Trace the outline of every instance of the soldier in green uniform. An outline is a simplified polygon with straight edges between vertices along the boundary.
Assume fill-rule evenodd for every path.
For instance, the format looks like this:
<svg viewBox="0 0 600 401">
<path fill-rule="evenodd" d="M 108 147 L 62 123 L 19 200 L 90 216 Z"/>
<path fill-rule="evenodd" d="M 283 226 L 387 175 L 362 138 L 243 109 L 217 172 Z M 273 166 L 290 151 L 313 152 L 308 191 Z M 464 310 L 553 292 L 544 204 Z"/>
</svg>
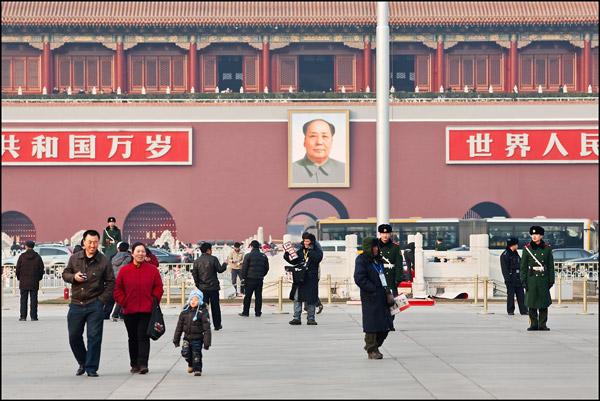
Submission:
<svg viewBox="0 0 600 401">
<path fill-rule="evenodd" d="M 532 237 L 532 241 L 523 248 L 520 272 L 520 278 L 526 291 L 525 300 L 525 304 L 529 309 L 530 327 L 526 330 L 531 331 L 535 330 L 548 331 L 551 330 L 546 326 L 548 314 L 548 308 L 552 303 L 549 290 L 554 284 L 555 280 L 553 256 L 551 246 L 547 244 L 542 240 L 545 230 L 539 226 L 532 226 L 529 231 Z"/>
<path fill-rule="evenodd" d="M 108 217 L 108 226 L 104 230 L 102 237 L 102 253 L 110 259 L 117 253 L 117 244 L 122 241 L 120 229 L 115 225 L 116 221 L 115 217 Z"/>
<path fill-rule="evenodd" d="M 403 281 L 404 272 L 403 265 L 403 257 L 399 245 L 391 241 L 392 226 L 388 224 L 380 224 L 377 231 L 380 233 L 379 244 L 380 254 L 382 258 L 384 267 L 384 274 L 388 287 L 392 289 L 394 296 L 398 295 L 398 284 Z"/>
</svg>

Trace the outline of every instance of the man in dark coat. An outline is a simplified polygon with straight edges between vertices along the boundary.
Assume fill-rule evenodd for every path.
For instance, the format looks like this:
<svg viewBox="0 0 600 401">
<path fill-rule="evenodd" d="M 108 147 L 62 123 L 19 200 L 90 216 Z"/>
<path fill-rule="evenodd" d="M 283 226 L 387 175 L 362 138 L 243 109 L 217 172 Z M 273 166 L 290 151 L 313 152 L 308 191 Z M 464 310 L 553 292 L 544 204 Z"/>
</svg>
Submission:
<svg viewBox="0 0 600 401">
<path fill-rule="evenodd" d="M 267 256 L 261 252 L 260 242 L 253 240 L 250 244 L 251 252 L 244 256 L 242 266 L 241 279 L 245 284 L 245 295 L 243 305 L 243 311 L 238 315 L 243 316 L 249 316 L 252 294 L 255 293 L 255 316 L 259 318 L 262 314 L 262 298 L 263 280 L 269 270 L 269 262 Z"/>
<path fill-rule="evenodd" d="M 539 226 L 531 226 L 530 231 L 532 241 L 524 247 L 522 254 L 520 277 L 526 291 L 525 300 L 525 304 L 529 309 L 530 327 L 526 330 L 531 331 L 537 330 L 546 331 L 551 330 L 546 326 L 548 315 L 548 308 L 552 302 L 549 290 L 555 282 L 554 263 L 551 246 L 547 244 L 542 240 L 545 230 Z"/>
<path fill-rule="evenodd" d="M 32 321 L 38 321 L 38 299 L 39 281 L 43 278 L 44 270 L 44 264 L 39 254 L 33 250 L 35 243 L 32 241 L 25 241 L 25 247 L 26 251 L 19 256 L 16 266 L 16 275 L 19 282 L 19 287 L 21 295 L 20 302 L 20 321 L 25 321 L 27 316 L 27 308 L 28 296 L 30 299 L 30 316 Z"/>
<path fill-rule="evenodd" d="M 196 287 L 202 291 L 204 295 L 204 301 L 207 305 L 210 304 L 212 317 L 215 330 L 222 330 L 222 323 L 219 298 L 220 283 L 217 274 L 226 271 L 227 263 L 221 264 L 215 256 L 212 256 L 212 244 L 205 242 L 200 245 L 201 256 L 195 260 L 192 273 Z"/>
<path fill-rule="evenodd" d="M 510 315 L 514 315 L 514 299 L 516 295 L 520 313 L 522 315 L 528 315 L 528 310 L 524 303 L 524 291 L 520 277 L 520 270 L 521 258 L 517 252 L 518 246 L 518 239 L 512 236 L 507 242 L 507 247 L 500 257 L 501 269 L 507 290 L 507 313 Z"/>
<path fill-rule="evenodd" d="M 392 227 L 388 224 L 381 224 L 378 228 L 379 236 L 380 234 L 379 245 L 380 254 L 383 262 L 385 277 L 389 287 L 392 289 L 394 297 L 398 295 L 398 286 L 403 280 L 404 275 L 403 262 L 403 257 L 399 245 L 395 243 L 391 240 Z"/>
<path fill-rule="evenodd" d="M 306 232 L 302 234 L 303 243 L 296 251 L 298 257 L 291 260 L 288 252 L 284 252 L 284 259 L 289 263 L 295 266 L 305 268 L 304 277 L 302 282 L 293 282 L 290 294 L 289 299 L 294 301 L 294 310 L 293 319 L 288 323 L 292 325 L 301 325 L 302 302 L 304 302 L 307 313 L 307 325 L 317 325 L 315 318 L 315 305 L 318 301 L 319 266 L 324 254 L 319 246 L 315 246 L 317 240 L 313 234 Z"/>
<path fill-rule="evenodd" d="M 386 284 L 381 258 L 379 254 L 378 241 L 376 237 L 364 237 L 362 244 L 363 253 L 356 258 L 354 277 L 354 281 L 360 289 L 360 295 L 361 299 L 363 332 L 365 333 L 365 345 L 364 349 L 367 351 L 369 359 L 382 359 L 383 355 L 379 351 L 379 347 L 381 347 L 389 332 L 394 330 L 393 321 L 386 299 Z"/>
<path fill-rule="evenodd" d="M 447 247 L 443 242 L 443 238 L 441 237 L 437 237 L 436 240 L 436 244 L 435 251 L 447 251 Z M 439 258 L 435 257 L 434 260 L 434 262 L 441 262 L 441 260 Z M 446 260 L 447 259 L 444 259 L 444 263 Z"/>
</svg>

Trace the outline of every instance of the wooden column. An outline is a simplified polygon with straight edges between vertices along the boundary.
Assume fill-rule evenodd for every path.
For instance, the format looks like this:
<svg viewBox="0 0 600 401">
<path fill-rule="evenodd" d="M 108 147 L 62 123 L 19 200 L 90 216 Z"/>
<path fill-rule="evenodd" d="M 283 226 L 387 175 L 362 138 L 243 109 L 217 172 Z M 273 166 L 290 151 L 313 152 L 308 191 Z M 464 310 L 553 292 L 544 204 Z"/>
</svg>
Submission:
<svg viewBox="0 0 600 401">
<path fill-rule="evenodd" d="M 198 71 L 197 70 L 197 50 L 196 37 L 192 36 L 190 39 L 189 60 L 188 85 L 188 93 L 191 93 L 191 89 L 194 88 L 194 92 L 198 92 L 199 90 L 197 82 Z"/>
<path fill-rule="evenodd" d="M 438 35 L 437 49 L 436 54 L 437 75 L 436 82 L 436 86 L 433 88 L 435 92 L 439 92 L 440 86 L 444 86 L 444 89 L 446 89 L 444 78 L 444 45 L 442 35 Z"/>
<path fill-rule="evenodd" d="M 363 61 L 363 75 L 364 73 L 363 82 L 363 90 L 365 93 L 368 86 L 372 90 L 371 75 L 372 56 L 370 36 L 366 34 L 364 42 Z"/>
<path fill-rule="evenodd" d="M 263 37 L 262 52 L 262 56 L 261 79 L 261 84 L 259 87 L 259 92 L 264 92 L 264 88 L 270 86 L 270 52 L 268 39 L 267 35 Z M 274 88 L 269 88 L 269 92 L 274 92 Z"/>
<path fill-rule="evenodd" d="M 591 82 L 590 80 L 591 62 L 592 62 L 591 57 L 591 35 L 586 33 L 584 38 L 583 61 L 583 78 L 582 82 L 583 88 L 581 88 L 581 92 L 587 92 L 589 86 Z"/>
<path fill-rule="evenodd" d="M 518 79 L 517 68 L 518 64 L 517 59 L 518 55 L 517 54 L 517 35 L 511 35 L 509 57 L 510 75 L 509 84 L 509 88 L 508 92 L 512 92 L 515 85 L 518 85 Z"/>
<path fill-rule="evenodd" d="M 44 36 L 43 44 L 42 65 L 42 71 L 41 90 L 42 94 L 44 86 L 47 90 L 47 94 L 51 94 L 53 89 L 51 73 L 51 53 L 49 40 L 49 36 Z"/>
<path fill-rule="evenodd" d="M 124 83 L 123 79 L 124 75 L 124 61 L 123 59 L 124 55 L 122 37 L 118 37 L 116 47 L 116 70 L 115 74 L 116 76 L 115 83 L 115 87 L 114 89 L 117 93 L 117 88 L 121 88 L 121 93 L 125 93 Z"/>
</svg>

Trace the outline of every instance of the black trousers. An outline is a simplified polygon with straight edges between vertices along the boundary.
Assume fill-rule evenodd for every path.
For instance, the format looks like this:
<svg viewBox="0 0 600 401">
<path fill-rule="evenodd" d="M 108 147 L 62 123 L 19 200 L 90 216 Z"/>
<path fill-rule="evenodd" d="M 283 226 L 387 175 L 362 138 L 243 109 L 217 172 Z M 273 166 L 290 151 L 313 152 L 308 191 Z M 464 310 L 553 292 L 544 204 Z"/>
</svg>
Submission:
<svg viewBox="0 0 600 401">
<path fill-rule="evenodd" d="M 262 312 L 262 299 L 263 279 L 245 278 L 245 295 L 243 305 L 243 314 L 249 314 L 250 307 L 251 303 L 252 294 L 255 293 L 255 314 L 259 316 Z"/>
<path fill-rule="evenodd" d="M 147 331 L 152 313 L 136 313 L 132 314 L 124 314 L 124 322 L 127 330 L 130 360 L 130 366 L 133 367 L 148 366 L 148 362 L 150 350 L 150 339 L 147 334 Z"/>
<path fill-rule="evenodd" d="M 30 298 L 30 315 L 31 319 L 38 319 L 38 290 L 20 290 L 20 318 L 26 319 L 27 315 L 27 308 L 28 298 Z"/>
<path fill-rule="evenodd" d="M 365 345 L 364 349 L 368 352 L 376 351 L 383 343 L 387 337 L 390 331 L 383 331 L 381 332 L 375 332 L 365 333 Z"/>
<path fill-rule="evenodd" d="M 524 302 L 525 295 L 523 285 L 507 285 L 507 313 L 514 313 L 515 307 L 514 302 L 515 294 L 517 299 L 520 314 L 527 314 L 528 310 Z"/>
<path fill-rule="evenodd" d="M 219 292 L 218 290 L 203 290 L 204 296 L 204 303 L 207 304 L 207 308 L 210 305 L 213 324 L 215 328 L 220 328 L 222 323 L 220 307 Z"/>
</svg>

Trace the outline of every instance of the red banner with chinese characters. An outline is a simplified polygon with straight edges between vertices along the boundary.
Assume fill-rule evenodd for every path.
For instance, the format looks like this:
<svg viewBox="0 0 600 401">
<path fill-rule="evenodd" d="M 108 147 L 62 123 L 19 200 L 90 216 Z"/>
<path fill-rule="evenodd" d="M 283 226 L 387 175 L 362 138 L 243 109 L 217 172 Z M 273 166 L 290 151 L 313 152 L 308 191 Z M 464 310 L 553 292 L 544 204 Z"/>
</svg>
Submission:
<svg viewBox="0 0 600 401">
<path fill-rule="evenodd" d="M 446 164 L 516 164 L 527 163 L 531 164 L 598 163 L 598 126 L 594 127 L 560 127 L 556 128 L 520 127 L 446 127 Z"/>
<path fill-rule="evenodd" d="M 178 129 L 154 129 L 142 130 L 138 129 L 78 130 L 2 130 L 2 166 L 67 165 L 192 165 L 192 128 Z"/>
</svg>

